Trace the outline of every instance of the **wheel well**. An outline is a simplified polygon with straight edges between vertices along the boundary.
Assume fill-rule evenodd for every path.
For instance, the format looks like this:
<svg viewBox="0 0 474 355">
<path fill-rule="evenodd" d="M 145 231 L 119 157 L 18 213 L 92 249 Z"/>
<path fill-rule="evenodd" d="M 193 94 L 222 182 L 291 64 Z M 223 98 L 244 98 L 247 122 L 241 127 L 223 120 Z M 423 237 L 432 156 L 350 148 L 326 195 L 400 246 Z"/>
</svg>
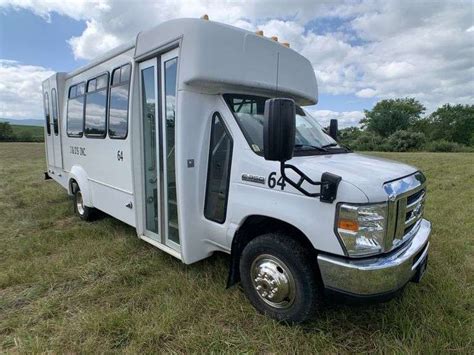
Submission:
<svg viewBox="0 0 474 355">
<path fill-rule="evenodd" d="M 286 234 L 301 243 L 303 247 L 311 252 L 317 253 L 312 244 L 303 232 L 294 226 L 281 220 L 270 217 L 258 215 L 254 215 L 246 218 L 244 222 L 236 232 L 232 242 L 231 253 L 231 259 L 227 285 L 228 288 L 240 281 L 239 263 L 241 254 L 246 245 L 255 238 L 263 234 L 278 232 Z"/>
<path fill-rule="evenodd" d="M 75 179 L 71 178 L 69 181 L 69 191 L 70 195 L 73 195 L 75 193 L 76 187 L 80 186 L 79 185 L 76 181 Z"/>
</svg>

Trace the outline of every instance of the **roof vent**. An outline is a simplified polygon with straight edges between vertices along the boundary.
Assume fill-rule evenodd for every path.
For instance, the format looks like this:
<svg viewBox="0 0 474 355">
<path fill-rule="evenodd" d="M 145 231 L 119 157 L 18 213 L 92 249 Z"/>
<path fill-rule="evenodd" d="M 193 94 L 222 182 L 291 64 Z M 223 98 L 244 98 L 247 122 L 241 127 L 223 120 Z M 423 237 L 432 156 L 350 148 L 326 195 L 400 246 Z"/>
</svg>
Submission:
<svg viewBox="0 0 474 355">
<path fill-rule="evenodd" d="M 287 42 L 282 42 L 281 44 L 286 47 L 290 48 L 290 44 Z"/>
<path fill-rule="evenodd" d="M 277 36 L 273 36 L 270 38 L 274 41 L 278 42 L 278 37 Z"/>
<path fill-rule="evenodd" d="M 261 30 L 257 30 L 255 33 L 260 36 L 263 36 L 264 34 L 265 33 Z"/>
<path fill-rule="evenodd" d="M 200 17 L 200 19 L 205 20 L 209 20 L 209 16 L 206 14 L 204 14 L 204 15 Z"/>
</svg>

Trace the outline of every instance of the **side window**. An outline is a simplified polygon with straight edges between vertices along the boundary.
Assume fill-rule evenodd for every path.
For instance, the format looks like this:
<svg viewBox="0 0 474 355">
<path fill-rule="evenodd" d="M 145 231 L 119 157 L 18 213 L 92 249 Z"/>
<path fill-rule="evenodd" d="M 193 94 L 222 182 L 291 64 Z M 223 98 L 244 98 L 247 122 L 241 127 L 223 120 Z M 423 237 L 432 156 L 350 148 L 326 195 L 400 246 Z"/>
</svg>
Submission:
<svg viewBox="0 0 474 355">
<path fill-rule="evenodd" d="M 211 134 L 209 156 L 208 174 L 207 179 L 204 214 L 206 218 L 222 224 L 226 218 L 226 213 L 229 188 L 233 143 L 231 135 L 227 130 L 221 116 L 216 112 L 212 118 Z"/>
<path fill-rule="evenodd" d="M 112 81 L 110 91 L 109 116 L 109 124 L 108 128 L 109 132 L 109 137 L 115 139 L 126 139 L 128 132 L 128 116 L 129 94 L 131 65 L 127 64 L 115 69 L 112 74 Z"/>
<path fill-rule="evenodd" d="M 44 94 L 44 103 L 45 121 L 47 133 L 49 135 L 51 135 L 50 118 L 49 99 L 48 94 L 46 91 Z"/>
<path fill-rule="evenodd" d="M 58 114 L 57 97 L 57 92 L 55 88 L 53 88 L 51 92 L 52 113 L 54 134 L 57 136 L 59 132 Z"/>
<path fill-rule="evenodd" d="M 108 82 L 108 73 L 88 81 L 87 90 L 85 101 L 85 117 L 84 130 L 86 137 L 104 138 L 106 135 L 106 110 L 107 104 Z"/>
<path fill-rule="evenodd" d="M 70 137 L 82 137 L 83 133 L 84 113 L 84 100 L 85 84 L 81 83 L 70 87 L 68 95 L 67 122 L 67 135 Z"/>
</svg>

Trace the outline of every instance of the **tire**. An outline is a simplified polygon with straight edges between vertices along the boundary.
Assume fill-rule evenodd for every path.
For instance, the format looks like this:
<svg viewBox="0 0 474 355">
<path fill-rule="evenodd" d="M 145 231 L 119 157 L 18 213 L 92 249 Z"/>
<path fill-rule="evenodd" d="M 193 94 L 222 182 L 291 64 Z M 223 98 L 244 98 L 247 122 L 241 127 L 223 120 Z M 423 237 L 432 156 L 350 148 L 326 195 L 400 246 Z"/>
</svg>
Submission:
<svg viewBox="0 0 474 355">
<path fill-rule="evenodd" d="M 294 323 L 300 323 L 308 320 L 315 314 L 321 298 L 316 275 L 316 270 L 311 262 L 309 254 L 300 243 L 286 235 L 278 233 L 271 233 L 257 237 L 247 244 L 242 253 L 240 263 L 240 271 L 241 281 L 244 292 L 251 303 L 259 312 L 279 321 Z"/>
<path fill-rule="evenodd" d="M 74 201 L 73 199 L 75 213 L 83 220 L 86 221 L 92 221 L 94 216 L 94 208 L 91 208 L 84 205 L 84 203 L 82 193 L 78 185 L 74 185 Z"/>
</svg>

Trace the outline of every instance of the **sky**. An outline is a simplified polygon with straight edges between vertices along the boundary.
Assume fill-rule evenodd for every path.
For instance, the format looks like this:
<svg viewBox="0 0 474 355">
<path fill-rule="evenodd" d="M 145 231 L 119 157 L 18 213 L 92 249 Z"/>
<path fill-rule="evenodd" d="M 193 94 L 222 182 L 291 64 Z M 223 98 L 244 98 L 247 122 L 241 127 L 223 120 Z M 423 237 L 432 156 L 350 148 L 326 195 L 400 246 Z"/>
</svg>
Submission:
<svg viewBox="0 0 474 355">
<path fill-rule="evenodd" d="M 347 1 L 331 0 L 270 0 L 254 1 L 198 0 L 194 1 L 174 0 L 0 0 L 0 117 L 17 119 L 42 118 L 41 81 L 55 72 L 73 70 L 108 50 L 133 39 L 138 32 L 170 19 L 186 17 L 198 18 L 207 13 L 211 20 L 222 22 L 252 31 L 263 30 L 266 36 L 276 36 L 311 61 L 319 84 L 319 104 L 308 108 L 324 125 L 332 118 L 338 118 L 340 127 L 355 126 L 364 116 L 364 110 L 370 110 L 377 101 L 388 98 L 413 97 L 425 105 L 427 115 L 446 103 L 474 104 L 474 1 L 360 0 Z"/>
</svg>

